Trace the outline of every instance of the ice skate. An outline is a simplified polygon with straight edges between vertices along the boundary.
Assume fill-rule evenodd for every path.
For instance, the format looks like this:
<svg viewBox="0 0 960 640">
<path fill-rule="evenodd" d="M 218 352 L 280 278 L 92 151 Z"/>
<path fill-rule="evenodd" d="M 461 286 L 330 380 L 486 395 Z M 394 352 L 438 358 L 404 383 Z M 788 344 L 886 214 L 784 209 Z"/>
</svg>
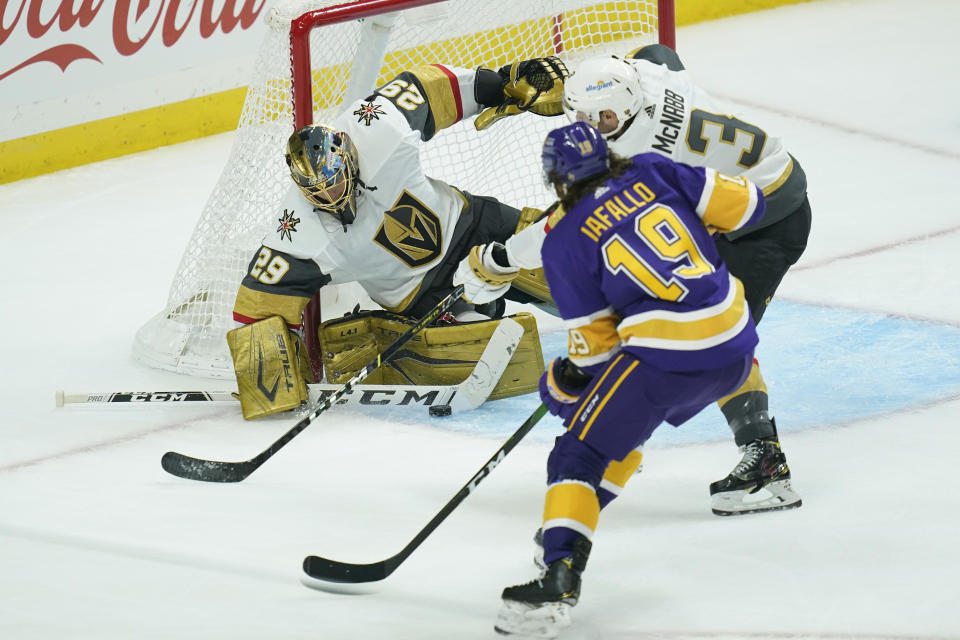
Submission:
<svg viewBox="0 0 960 640">
<path fill-rule="evenodd" d="M 506 588 L 502 594 L 503 603 L 494 628 L 498 633 L 523 638 L 555 638 L 563 629 L 571 624 L 570 608 L 577 604 L 579 598 L 582 572 L 585 568 L 591 545 L 589 540 L 582 538 L 576 542 L 573 554 L 550 563 L 540 578 L 524 584 Z"/>
<path fill-rule="evenodd" d="M 777 438 L 755 440 L 740 448 L 743 455 L 742 459 L 727 477 L 710 484 L 713 514 L 724 516 L 796 508 L 802 505 L 800 497 L 792 490 L 790 470 Z"/>
</svg>

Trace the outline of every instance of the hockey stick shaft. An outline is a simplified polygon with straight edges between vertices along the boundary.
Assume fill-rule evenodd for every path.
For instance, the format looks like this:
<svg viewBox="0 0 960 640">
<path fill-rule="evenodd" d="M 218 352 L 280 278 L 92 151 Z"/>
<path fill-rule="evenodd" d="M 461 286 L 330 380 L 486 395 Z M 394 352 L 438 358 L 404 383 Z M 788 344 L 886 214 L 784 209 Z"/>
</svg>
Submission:
<svg viewBox="0 0 960 640">
<path fill-rule="evenodd" d="M 237 401 L 232 392 L 228 391 L 145 391 L 73 393 L 57 390 L 55 395 L 56 407 L 62 407 L 67 404 L 129 404 L 164 403 L 225 402 L 233 402 Z"/>
<path fill-rule="evenodd" d="M 337 583 L 368 583 L 384 579 L 392 573 L 477 487 L 505 457 L 532 429 L 548 410 L 542 403 L 487 462 L 399 553 L 385 560 L 369 564 L 356 564 L 341 562 L 317 556 L 309 556 L 304 559 L 303 569 L 307 576 L 318 581 Z"/>
<path fill-rule="evenodd" d="M 409 341 L 438 317 L 447 311 L 463 294 L 463 286 L 459 285 L 413 326 L 395 340 L 391 345 L 354 375 L 338 390 L 328 396 L 309 414 L 300 420 L 290 429 L 262 452 L 248 460 L 237 462 L 228 462 L 199 459 L 170 451 L 163 455 L 161 462 L 162 466 L 168 473 L 186 479 L 214 482 L 239 482 L 245 479 L 291 440 L 308 426 L 321 414 L 383 363 L 388 361 Z"/>
<path fill-rule="evenodd" d="M 58 390 L 55 397 L 57 408 L 69 404 L 121 404 L 125 405 L 164 404 L 238 402 L 237 391 L 142 391 L 83 393 L 70 393 Z M 458 385 L 369 385 L 359 384 L 354 386 L 351 393 L 341 397 L 341 402 L 350 399 L 358 404 L 373 405 L 416 405 L 445 404 L 458 392 Z M 308 390 L 318 403 L 328 395 L 339 390 L 341 385 L 315 383 L 307 385 Z"/>
</svg>

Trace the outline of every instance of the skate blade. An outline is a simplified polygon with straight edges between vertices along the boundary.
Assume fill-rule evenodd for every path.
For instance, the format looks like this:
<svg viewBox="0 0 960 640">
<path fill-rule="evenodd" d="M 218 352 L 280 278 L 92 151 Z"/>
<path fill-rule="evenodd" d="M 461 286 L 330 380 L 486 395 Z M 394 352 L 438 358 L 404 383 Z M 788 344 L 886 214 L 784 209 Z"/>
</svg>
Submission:
<svg viewBox="0 0 960 640">
<path fill-rule="evenodd" d="M 716 493 L 712 497 L 712 512 L 716 515 L 724 516 L 792 509 L 802 506 L 801 498 L 792 489 L 789 479 L 772 482 L 753 492 L 746 490 L 740 490 Z"/>
<path fill-rule="evenodd" d="M 565 603 L 530 604 L 513 601 L 504 600 L 493 629 L 499 634 L 513 636 L 520 638 L 534 638 L 553 639 L 565 628 L 571 624 L 570 611 L 571 606 Z"/>
</svg>

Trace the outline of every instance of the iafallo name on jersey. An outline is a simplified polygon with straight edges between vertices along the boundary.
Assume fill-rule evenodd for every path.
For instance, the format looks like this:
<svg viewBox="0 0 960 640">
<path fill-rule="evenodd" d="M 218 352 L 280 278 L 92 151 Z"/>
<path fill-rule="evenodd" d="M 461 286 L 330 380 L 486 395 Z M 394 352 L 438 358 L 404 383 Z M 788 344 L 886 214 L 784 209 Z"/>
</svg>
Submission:
<svg viewBox="0 0 960 640">
<path fill-rule="evenodd" d="M 614 223 L 626 218 L 638 211 L 643 206 L 651 202 L 656 198 L 656 194 L 645 184 L 641 181 L 637 181 L 631 185 L 621 190 L 616 194 L 605 199 L 601 205 L 595 208 L 593 212 L 585 218 L 580 230 L 585 235 L 595 242 L 599 242 L 602 237 L 603 232 L 613 227 Z"/>
<path fill-rule="evenodd" d="M 684 96 L 665 88 L 663 99 L 663 107 L 660 122 L 660 132 L 655 135 L 656 143 L 652 145 L 652 148 L 668 155 L 672 154 L 674 145 L 680 137 L 686 111 Z"/>
</svg>

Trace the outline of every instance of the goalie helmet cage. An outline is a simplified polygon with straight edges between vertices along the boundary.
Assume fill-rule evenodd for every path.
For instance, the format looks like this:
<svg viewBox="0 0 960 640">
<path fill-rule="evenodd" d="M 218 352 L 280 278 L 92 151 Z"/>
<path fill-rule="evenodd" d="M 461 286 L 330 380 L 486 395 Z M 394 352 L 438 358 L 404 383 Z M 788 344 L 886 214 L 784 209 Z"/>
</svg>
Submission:
<svg viewBox="0 0 960 640">
<path fill-rule="evenodd" d="M 366 0 L 345 4 L 320 0 L 279 0 L 267 15 L 267 33 L 259 50 L 229 158 L 199 218 L 174 277 L 166 307 L 137 331 L 132 349 L 136 360 L 161 369 L 213 378 L 233 378 L 233 367 L 224 334 L 233 327 L 232 310 L 239 284 L 266 231 L 280 219 L 275 207 L 291 183 L 283 157 L 287 138 L 297 128 L 315 122 L 326 122 L 403 70 L 434 62 L 468 68 L 498 68 L 513 61 L 557 54 L 571 66 L 586 56 L 605 52 L 623 54 L 638 46 L 658 41 L 674 48 L 674 0 Z M 554 118 L 525 115 L 504 119 L 478 133 L 469 119 L 441 131 L 420 149 L 426 173 L 472 193 L 493 196 L 515 207 L 545 207 L 554 199 L 541 182 L 539 152 L 547 131 L 562 124 Z M 355 284 L 324 287 L 304 313 L 305 337 L 315 371 L 320 369 L 315 327 L 321 307 L 326 317 L 338 316 L 359 304 L 377 308 Z"/>
</svg>

